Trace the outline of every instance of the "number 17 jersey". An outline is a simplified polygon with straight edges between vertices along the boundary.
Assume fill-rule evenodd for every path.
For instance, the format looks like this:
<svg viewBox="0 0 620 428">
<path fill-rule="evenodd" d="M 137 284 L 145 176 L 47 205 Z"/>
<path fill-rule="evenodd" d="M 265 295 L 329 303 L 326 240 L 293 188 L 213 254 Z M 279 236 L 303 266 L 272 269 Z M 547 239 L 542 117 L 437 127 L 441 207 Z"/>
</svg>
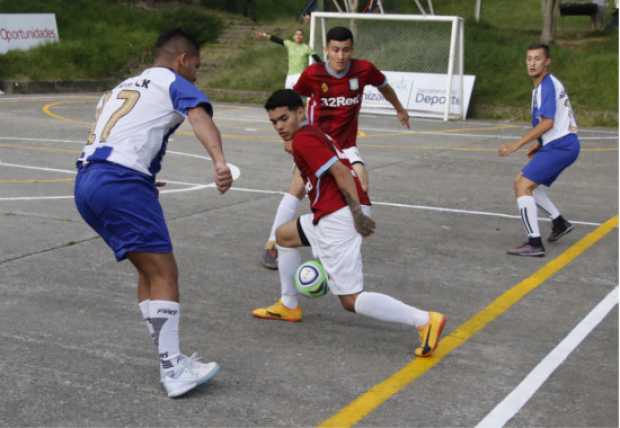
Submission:
<svg viewBox="0 0 620 428">
<path fill-rule="evenodd" d="M 159 172 L 169 138 L 184 120 L 189 109 L 202 106 L 212 115 L 212 107 L 207 97 L 190 82 L 172 70 L 164 67 L 153 67 L 147 69 L 140 75 L 127 79 L 102 97 L 97 106 L 96 123 L 78 160 L 78 165 L 93 162 L 107 162 L 120 165 L 153 177 Z"/>
</svg>

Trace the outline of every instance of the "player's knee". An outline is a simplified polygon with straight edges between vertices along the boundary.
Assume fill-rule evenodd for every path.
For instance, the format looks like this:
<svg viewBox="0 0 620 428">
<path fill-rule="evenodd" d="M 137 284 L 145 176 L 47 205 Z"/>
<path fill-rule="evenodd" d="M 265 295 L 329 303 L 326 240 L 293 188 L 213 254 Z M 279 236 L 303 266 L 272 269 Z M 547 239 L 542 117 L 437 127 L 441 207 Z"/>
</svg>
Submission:
<svg viewBox="0 0 620 428">
<path fill-rule="evenodd" d="M 513 185 L 515 194 L 517 197 L 529 195 L 531 196 L 536 186 L 531 181 L 520 175 L 515 180 Z"/>
<path fill-rule="evenodd" d="M 285 247 L 294 247 L 294 236 L 290 232 L 290 228 L 286 224 L 281 226 L 276 229 L 276 242 L 278 246 Z"/>
</svg>

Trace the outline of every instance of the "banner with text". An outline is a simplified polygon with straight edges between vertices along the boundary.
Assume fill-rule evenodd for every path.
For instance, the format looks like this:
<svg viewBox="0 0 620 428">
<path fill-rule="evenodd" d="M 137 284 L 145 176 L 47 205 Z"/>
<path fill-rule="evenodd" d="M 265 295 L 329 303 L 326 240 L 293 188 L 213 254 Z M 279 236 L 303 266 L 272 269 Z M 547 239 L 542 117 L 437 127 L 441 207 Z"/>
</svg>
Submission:
<svg viewBox="0 0 620 428">
<path fill-rule="evenodd" d="M 394 90 L 402 105 L 414 116 L 436 116 L 444 113 L 447 100 L 447 74 L 399 72 L 387 72 L 385 74 L 390 85 Z M 366 86 L 364 93 L 364 99 L 361 112 L 378 113 L 388 113 L 394 111 L 390 103 L 385 100 L 380 92 L 374 86 Z M 453 81 L 450 100 L 451 104 L 450 115 L 461 115 L 459 79 L 455 76 Z M 463 75 L 463 92 L 465 113 L 467 112 L 474 86 L 475 76 L 471 75 Z"/>
<path fill-rule="evenodd" d="M 0 14 L 0 54 L 16 49 L 20 49 L 25 50 L 45 43 L 58 42 L 59 38 L 55 14 Z"/>
</svg>

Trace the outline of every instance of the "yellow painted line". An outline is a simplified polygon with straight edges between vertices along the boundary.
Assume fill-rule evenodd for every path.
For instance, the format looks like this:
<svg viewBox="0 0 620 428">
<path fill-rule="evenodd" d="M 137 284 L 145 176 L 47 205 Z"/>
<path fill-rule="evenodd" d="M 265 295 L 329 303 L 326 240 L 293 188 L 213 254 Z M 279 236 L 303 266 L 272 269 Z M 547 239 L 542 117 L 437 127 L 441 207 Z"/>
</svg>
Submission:
<svg viewBox="0 0 620 428">
<path fill-rule="evenodd" d="M 72 178 L 60 178 L 58 179 L 0 179 L 0 184 L 30 184 L 51 183 L 61 183 L 72 182 L 75 180 Z"/>
<path fill-rule="evenodd" d="M 75 123 L 90 126 L 92 125 L 92 123 L 86 122 L 81 121 L 65 117 L 51 111 L 52 107 L 67 104 L 67 101 L 56 101 L 58 102 L 47 103 L 42 107 L 42 111 L 47 115 L 55 119 L 62 121 Z"/>
<path fill-rule="evenodd" d="M 48 148 L 44 147 L 32 146 L 17 144 L 0 144 L 0 148 L 5 148 L 23 150 L 36 151 L 52 153 L 58 153 L 69 154 L 73 155 L 77 157 L 81 151 L 76 150 L 53 148 Z"/>
<path fill-rule="evenodd" d="M 574 244 L 557 257 L 546 264 L 530 276 L 514 286 L 496 299 L 485 308 L 456 328 L 447 336 L 442 339 L 433 357 L 425 359 L 421 358 L 414 360 L 382 382 L 374 386 L 357 398 L 334 415 L 320 424 L 319 428 L 334 427 L 351 427 L 359 422 L 393 396 L 416 380 L 441 361 L 454 350 L 458 348 L 486 326 L 504 313 L 528 294 L 565 267 L 580 255 L 612 231 L 618 227 L 618 215 L 608 220 L 596 229 Z"/>
<path fill-rule="evenodd" d="M 362 130 L 358 130 L 358 137 L 366 138 L 373 137 L 399 136 L 408 135 L 431 135 L 449 132 L 455 132 L 469 130 L 493 130 L 511 127 L 516 127 L 516 125 L 500 125 L 502 126 L 483 128 L 463 128 L 434 131 L 395 131 L 391 133 L 369 135 Z M 498 149 L 480 148 L 460 148 L 429 146 L 410 146 L 382 145 L 364 144 L 363 147 L 379 148 L 383 149 L 427 150 L 483 152 L 493 152 Z M 274 138 L 266 136 L 231 133 L 222 133 L 222 137 L 244 141 L 263 142 L 281 144 L 281 142 Z M 81 121 L 65 117 L 52 111 L 52 107 L 68 103 L 64 101 L 59 101 L 46 104 L 42 109 L 44 113 L 53 118 L 59 120 L 81 124 L 91 127 L 91 123 Z M 581 152 L 613 152 L 619 150 L 616 148 L 582 148 Z M 194 137 L 194 133 L 189 131 L 177 131 L 176 136 L 183 136 Z"/>
<path fill-rule="evenodd" d="M 517 128 L 521 127 L 517 125 L 506 124 L 504 125 L 500 125 L 489 127 L 477 127 L 479 128 L 470 127 L 456 128 L 439 131 L 436 132 L 461 132 L 474 131 L 478 132 L 483 131 L 492 131 L 505 129 L 512 128 Z"/>
</svg>

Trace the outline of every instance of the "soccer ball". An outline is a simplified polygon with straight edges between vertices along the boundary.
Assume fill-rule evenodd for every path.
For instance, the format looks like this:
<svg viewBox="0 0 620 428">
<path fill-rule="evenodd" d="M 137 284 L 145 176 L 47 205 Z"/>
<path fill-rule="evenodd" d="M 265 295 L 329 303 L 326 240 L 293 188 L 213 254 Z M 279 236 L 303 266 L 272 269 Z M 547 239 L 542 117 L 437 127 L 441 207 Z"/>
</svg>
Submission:
<svg viewBox="0 0 620 428">
<path fill-rule="evenodd" d="M 305 262 L 300 265 L 297 270 L 294 277 L 294 284 L 299 293 L 305 296 L 315 298 L 323 296 L 328 292 L 328 276 L 322 264 L 318 259 L 314 259 Z"/>
</svg>

